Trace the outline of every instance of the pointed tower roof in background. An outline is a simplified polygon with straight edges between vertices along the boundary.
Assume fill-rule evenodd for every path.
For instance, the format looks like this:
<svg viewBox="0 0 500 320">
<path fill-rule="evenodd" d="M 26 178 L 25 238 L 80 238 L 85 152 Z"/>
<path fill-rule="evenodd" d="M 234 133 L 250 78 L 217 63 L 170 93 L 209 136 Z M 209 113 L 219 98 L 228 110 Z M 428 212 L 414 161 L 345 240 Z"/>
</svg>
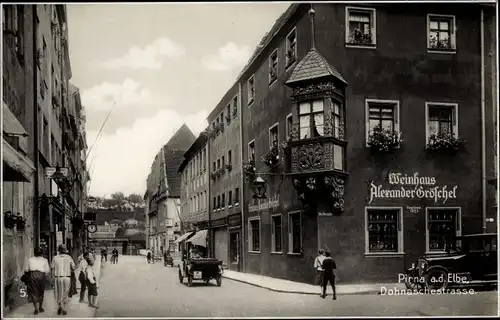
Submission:
<svg viewBox="0 0 500 320">
<path fill-rule="evenodd" d="M 176 132 L 164 147 L 173 150 L 183 150 L 184 152 L 189 149 L 192 144 L 196 139 L 195 135 L 192 132 L 186 124 L 183 124 Z"/>
<path fill-rule="evenodd" d="M 291 85 L 295 84 L 299 82 L 308 81 L 321 78 L 332 76 L 343 82 L 347 84 L 346 80 L 342 76 L 339 71 L 338 71 L 318 52 L 316 48 L 313 47 L 296 66 L 286 84 Z"/>
</svg>

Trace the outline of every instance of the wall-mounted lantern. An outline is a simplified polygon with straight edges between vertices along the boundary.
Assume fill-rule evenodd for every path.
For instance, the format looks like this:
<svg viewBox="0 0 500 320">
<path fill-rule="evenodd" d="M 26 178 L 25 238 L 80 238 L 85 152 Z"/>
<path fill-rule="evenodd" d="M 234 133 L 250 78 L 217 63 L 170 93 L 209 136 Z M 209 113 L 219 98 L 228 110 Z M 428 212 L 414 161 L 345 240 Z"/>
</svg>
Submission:
<svg viewBox="0 0 500 320">
<path fill-rule="evenodd" d="M 266 195 L 265 194 L 267 189 L 266 182 L 262 177 L 259 176 L 254 180 L 253 185 L 254 193 L 253 198 L 256 199 L 265 199 L 266 197 Z"/>
</svg>

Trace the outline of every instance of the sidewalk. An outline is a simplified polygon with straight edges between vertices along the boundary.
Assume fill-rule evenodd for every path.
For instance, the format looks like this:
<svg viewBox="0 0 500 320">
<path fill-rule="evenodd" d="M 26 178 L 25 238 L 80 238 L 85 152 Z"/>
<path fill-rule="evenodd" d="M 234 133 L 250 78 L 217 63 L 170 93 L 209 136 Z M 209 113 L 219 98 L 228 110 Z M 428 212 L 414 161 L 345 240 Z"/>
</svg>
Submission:
<svg viewBox="0 0 500 320">
<path fill-rule="evenodd" d="M 87 297 L 85 299 L 86 303 L 79 303 L 79 299 L 80 287 L 78 279 L 77 284 L 78 293 L 72 297 L 70 299 L 66 316 L 61 316 L 57 315 L 57 306 L 55 299 L 54 290 L 46 290 L 43 306 L 45 310 L 45 312 L 34 315 L 34 308 L 32 303 L 27 303 L 17 308 L 10 313 L 5 315 L 5 318 L 53 318 L 57 317 L 76 318 L 93 318 L 97 310 L 88 306 Z M 100 256 L 96 255 L 95 265 L 97 282 L 99 288 L 101 270 L 105 267 L 100 262 Z"/>
<path fill-rule="evenodd" d="M 320 287 L 314 285 L 297 282 L 264 276 L 246 273 L 237 272 L 229 270 L 224 270 L 223 277 L 232 280 L 256 286 L 277 292 L 302 294 L 319 295 L 320 293 Z M 400 290 L 405 288 L 404 283 L 383 283 L 378 284 L 344 284 L 336 285 L 336 295 L 343 295 L 376 294 L 380 294 L 382 287 L 391 288 L 391 289 L 396 288 Z M 327 289 L 327 294 L 332 295 L 332 290 L 330 285 Z"/>
</svg>

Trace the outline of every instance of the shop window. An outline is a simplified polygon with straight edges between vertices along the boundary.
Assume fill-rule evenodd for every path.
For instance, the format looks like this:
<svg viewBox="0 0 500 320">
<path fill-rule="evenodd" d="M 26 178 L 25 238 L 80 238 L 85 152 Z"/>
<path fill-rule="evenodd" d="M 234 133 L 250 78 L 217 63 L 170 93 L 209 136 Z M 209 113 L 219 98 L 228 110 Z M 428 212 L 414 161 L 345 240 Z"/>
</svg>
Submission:
<svg viewBox="0 0 500 320">
<path fill-rule="evenodd" d="M 282 251 L 282 218 L 281 214 L 279 215 L 272 216 L 272 233 L 271 244 L 272 252 L 277 253 L 281 253 Z"/>
<path fill-rule="evenodd" d="M 453 247 L 455 244 L 457 236 L 461 235 L 461 219 L 460 208 L 426 208 L 426 217 L 427 221 L 426 225 L 427 243 L 427 252 L 442 252 L 449 248 Z"/>
<path fill-rule="evenodd" d="M 365 209 L 366 221 L 366 246 L 365 250 L 367 254 L 382 254 L 401 253 L 403 252 L 402 229 L 402 208 L 384 207 L 372 207 Z"/>
<path fill-rule="evenodd" d="M 256 217 L 257 218 L 250 218 L 249 221 L 249 230 L 248 234 L 249 240 L 248 238 L 249 250 L 251 252 L 260 252 L 260 218 Z"/>
<path fill-rule="evenodd" d="M 288 226 L 289 236 L 289 254 L 298 254 L 302 253 L 302 229 L 301 212 L 295 212 L 293 213 L 289 213 L 289 222 Z"/>
</svg>

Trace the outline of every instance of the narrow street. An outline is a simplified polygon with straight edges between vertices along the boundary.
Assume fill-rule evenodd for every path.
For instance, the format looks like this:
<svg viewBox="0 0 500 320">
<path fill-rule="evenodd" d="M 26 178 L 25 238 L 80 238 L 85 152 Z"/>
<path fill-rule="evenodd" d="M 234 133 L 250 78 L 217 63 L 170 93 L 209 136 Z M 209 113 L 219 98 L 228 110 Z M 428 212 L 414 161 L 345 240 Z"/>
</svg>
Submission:
<svg viewBox="0 0 500 320">
<path fill-rule="evenodd" d="M 497 292 L 481 292 L 474 295 L 462 296 L 400 296 L 392 297 L 376 295 L 353 295 L 339 296 L 335 302 L 329 297 L 324 300 L 317 296 L 279 293 L 234 281 L 223 279 L 222 287 L 217 287 L 214 280 L 208 286 L 204 283 L 195 283 L 192 287 L 188 287 L 186 281 L 180 285 L 177 274 L 177 268 L 164 267 L 162 262 L 147 265 L 145 256 L 121 256 L 118 265 L 106 264 L 102 275 L 100 287 L 100 308 L 95 317 L 261 317 L 282 316 L 286 317 L 299 316 L 311 317 L 320 316 L 424 316 L 495 315 L 497 311 Z"/>
</svg>

